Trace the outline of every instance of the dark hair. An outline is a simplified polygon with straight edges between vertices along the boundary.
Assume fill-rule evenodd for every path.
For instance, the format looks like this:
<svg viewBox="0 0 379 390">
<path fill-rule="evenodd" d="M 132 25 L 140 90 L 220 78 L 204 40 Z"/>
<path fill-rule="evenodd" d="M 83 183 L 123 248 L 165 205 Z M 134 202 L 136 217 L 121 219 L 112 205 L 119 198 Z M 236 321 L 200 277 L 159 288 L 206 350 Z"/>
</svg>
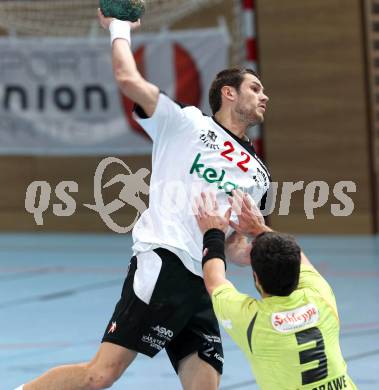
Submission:
<svg viewBox="0 0 379 390">
<path fill-rule="evenodd" d="M 234 87 L 238 92 L 246 74 L 251 74 L 259 78 L 258 74 L 254 70 L 243 67 L 233 67 L 235 68 L 226 69 L 218 73 L 211 86 L 209 92 L 209 103 L 213 114 L 219 111 L 222 105 L 221 90 L 224 86 L 229 86 Z"/>
<path fill-rule="evenodd" d="M 261 286 L 267 294 L 279 296 L 288 296 L 297 288 L 299 280 L 301 257 L 301 249 L 292 236 L 285 234 L 274 232 L 267 232 L 257 237 L 253 243 L 251 254 L 251 265 L 257 276 Z"/>
</svg>

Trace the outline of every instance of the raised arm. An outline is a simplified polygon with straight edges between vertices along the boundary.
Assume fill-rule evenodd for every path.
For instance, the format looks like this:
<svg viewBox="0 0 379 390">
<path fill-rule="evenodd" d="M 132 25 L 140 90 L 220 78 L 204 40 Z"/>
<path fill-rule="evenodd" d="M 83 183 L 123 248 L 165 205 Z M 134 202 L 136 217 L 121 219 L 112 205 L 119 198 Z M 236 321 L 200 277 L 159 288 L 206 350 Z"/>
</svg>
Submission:
<svg viewBox="0 0 379 390">
<path fill-rule="evenodd" d="M 159 88 L 145 80 L 139 72 L 137 68 L 135 60 L 133 56 L 128 38 L 130 31 L 139 26 L 139 22 L 134 23 L 121 21 L 111 18 L 105 18 L 100 9 L 98 11 L 99 22 L 103 28 L 111 30 L 111 37 L 113 41 L 112 46 L 112 59 L 114 76 L 119 87 L 123 94 L 143 108 L 148 117 L 152 116 L 157 105 L 159 94 Z"/>
</svg>

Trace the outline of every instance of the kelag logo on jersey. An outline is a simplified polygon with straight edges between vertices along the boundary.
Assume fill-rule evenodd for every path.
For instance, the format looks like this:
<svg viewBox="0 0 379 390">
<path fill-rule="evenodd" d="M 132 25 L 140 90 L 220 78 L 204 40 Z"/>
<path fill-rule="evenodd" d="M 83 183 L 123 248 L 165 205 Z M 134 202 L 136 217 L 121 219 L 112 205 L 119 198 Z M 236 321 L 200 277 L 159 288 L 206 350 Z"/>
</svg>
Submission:
<svg viewBox="0 0 379 390">
<path fill-rule="evenodd" d="M 190 170 L 190 175 L 195 173 L 201 178 L 202 178 L 209 183 L 220 183 L 218 187 L 219 189 L 223 189 L 228 195 L 232 195 L 232 191 L 238 188 L 238 185 L 232 182 L 225 180 L 225 170 L 222 169 L 221 172 L 211 167 L 206 167 L 205 164 L 200 163 L 201 153 L 198 153 L 194 161 Z"/>
</svg>

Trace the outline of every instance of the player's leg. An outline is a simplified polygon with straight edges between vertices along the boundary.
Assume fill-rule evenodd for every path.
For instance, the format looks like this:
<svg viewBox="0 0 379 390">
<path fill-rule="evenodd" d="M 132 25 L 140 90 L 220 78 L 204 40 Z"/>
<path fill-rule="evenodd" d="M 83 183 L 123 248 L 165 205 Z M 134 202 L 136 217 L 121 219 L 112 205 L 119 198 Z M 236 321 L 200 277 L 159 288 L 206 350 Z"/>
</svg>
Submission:
<svg viewBox="0 0 379 390">
<path fill-rule="evenodd" d="M 178 374 L 184 389 L 187 390 L 214 390 L 218 389 L 223 367 L 223 353 L 219 327 L 212 306 L 209 296 L 206 290 L 202 279 L 194 276 L 197 280 L 192 283 L 192 291 L 198 291 L 197 296 L 192 298 L 196 303 L 195 309 L 191 318 L 182 330 L 166 348 L 169 357 L 174 368 Z"/>
<path fill-rule="evenodd" d="M 181 360 L 179 364 L 178 374 L 184 390 L 195 390 L 199 389 L 206 390 L 214 390 L 218 389 L 220 381 L 220 373 L 213 367 L 199 357 L 197 351 Z"/>
<path fill-rule="evenodd" d="M 100 389 L 107 388 L 117 380 L 122 373 L 135 358 L 137 352 L 145 352 L 139 349 L 146 316 L 146 311 L 147 305 L 138 299 L 134 293 L 133 288 L 133 283 L 137 268 L 137 260 L 134 256 L 130 263 L 129 270 L 122 289 L 121 297 L 116 306 L 103 337 L 102 344 L 97 354 L 91 362 L 74 365 L 61 366 L 53 369 L 31 383 L 24 386 L 23 390 L 37 390 L 41 389 L 48 390 L 59 390 Z"/>
<path fill-rule="evenodd" d="M 176 255 L 165 249 L 159 248 L 151 252 L 138 255 L 138 264 L 134 282 L 134 293 L 145 301 L 147 309 L 146 313 L 145 329 L 141 330 L 142 337 L 139 349 L 134 349 L 150 356 L 162 349 L 166 349 L 173 366 L 179 375 L 185 389 L 217 390 L 219 379 L 222 372 L 223 354 L 218 323 L 213 311 L 212 305 L 201 277 L 195 275 L 188 270 Z M 153 277 L 155 264 L 160 264 L 159 277 Z M 153 290 L 149 289 L 152 279 L 156 280 Z M 145 293 L 152 290 L 151 296 Z"/>
<path fill-rule="evenodd" d="M 50 370 L 43 375 L 28 384 L 24 385 L 23 390 L 92 390 L 105 389 L 111 386 L 117 380 L 136 357 L 136 353 L 118 345 L 104 342 L 101 345 L 95 357 L 89 363 L 85 363 L 73 365 L 67 365 L 54 368 Z"/>
</svg>

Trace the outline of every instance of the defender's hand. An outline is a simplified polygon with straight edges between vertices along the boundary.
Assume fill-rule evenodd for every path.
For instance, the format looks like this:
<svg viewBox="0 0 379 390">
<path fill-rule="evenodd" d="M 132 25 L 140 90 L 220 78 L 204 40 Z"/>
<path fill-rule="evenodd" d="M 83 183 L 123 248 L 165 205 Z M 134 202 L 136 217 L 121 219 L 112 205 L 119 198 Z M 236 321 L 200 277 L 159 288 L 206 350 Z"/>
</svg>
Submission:
<svg viewBox="0 0 379 390">
<path fill-rule="evenodd" d="M 255 236 L 266 231 L 273 231 L 268 227 L 266 225 L 264 219 L 259 209 L 255 203 L 250 198 L 247 194 L 240 191 L 236 191 L 232 191 L 233 197 L 228 199 L 230 204 L 231 204 L 233 211 L 237 214 L 238 218 L 238 225 L 232 221 L 229 222 L 230 226 L 234 229 L 239 233 L 246 234 L 250 234 Z"/>
<path fill-rule="evenodd" d="M 201 192 L 201 196 L 195 199 L 194 213 L 200 229 L 203 234 L 207 231 L 213 228 L 221 230 L 225 233 L 228 229 L 232 208 L 229 208 L 224 215 L 220 212 L 218 204 L 214 193 L 205 193 Z"/>
</svg>

